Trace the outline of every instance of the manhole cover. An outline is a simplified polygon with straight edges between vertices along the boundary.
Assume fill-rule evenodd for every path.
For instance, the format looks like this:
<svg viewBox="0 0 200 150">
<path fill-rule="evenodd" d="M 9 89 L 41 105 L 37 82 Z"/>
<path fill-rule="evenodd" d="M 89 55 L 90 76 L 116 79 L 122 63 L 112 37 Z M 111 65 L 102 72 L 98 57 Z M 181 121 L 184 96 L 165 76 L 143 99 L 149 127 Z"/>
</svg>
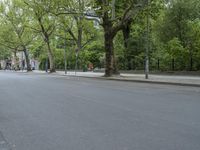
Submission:
<svg viewBox="0 0 200 150">
<path fill-rule="evenodd" d="M 1 131 L 0 133 L 0 150 L 12 150 L 9 145 L 8 143 L 5 139 Z"/>
</svg>

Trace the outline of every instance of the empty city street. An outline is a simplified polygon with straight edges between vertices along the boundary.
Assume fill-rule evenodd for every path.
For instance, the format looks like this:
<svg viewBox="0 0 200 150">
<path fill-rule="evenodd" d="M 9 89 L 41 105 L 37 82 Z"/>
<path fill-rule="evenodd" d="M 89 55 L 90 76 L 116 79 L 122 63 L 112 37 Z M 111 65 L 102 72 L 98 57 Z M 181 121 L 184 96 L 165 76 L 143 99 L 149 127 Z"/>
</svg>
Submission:
<svg viewBox="0 0 200 150">
<path fill-rule="evenodd" d="M 200 150 L 200 88 L 196 87 L 168 85 L 127 82 L 88 78 L 60 76 L 43 74 L 5 72 L 0 72 L 0 150 Z"/>
</svg>

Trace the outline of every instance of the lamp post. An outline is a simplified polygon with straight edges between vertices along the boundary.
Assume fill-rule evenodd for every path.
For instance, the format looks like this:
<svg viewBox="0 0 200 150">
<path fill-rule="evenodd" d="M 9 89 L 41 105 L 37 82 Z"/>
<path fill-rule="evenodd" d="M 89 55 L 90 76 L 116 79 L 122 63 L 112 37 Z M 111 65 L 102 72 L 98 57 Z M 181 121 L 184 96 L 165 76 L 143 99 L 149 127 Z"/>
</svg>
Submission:
<svg viewBox="0 0 200 150">
<path fill-rule="evenodd" d="M 67 60 L 66 56 L 67 46 L 67 41 L 66 36 L 67 32 L 65 30 L 65 43 L 64 54 L 64 58 L 65 72 L 65 76 L 67 73 Z"/>
<path fill-rule="evenodd" d="M 147 22 L 146 37 L 146 44 L 145 59 L 145 79 L 149 79 L 149 55 L 150 43 L 149 39 L 150 25 L 150 16 L 149 5 L 150 1 L 149 3 L 150 0 L 147 0 Z"/>
<path fill-rule="evenodd" d="M 48 71 L 48 58 L 47 56 L 45 63 L 45 70 L 47 74 Z"/>
<path fill-rule="evenodd" d="M 21 56 L 22 60 L 21 58 L 21 70 L 23 73 L 24 68 L 23 63 L 23 52 L 22 50 Z"/>
<path fill-rule="evenodd" d="M 75 54 L 76 52 L 76 56 L 75 69 L 75 77 L 77 73 L 78 58 L 78 49 L 77 47 Z"/>
</svg>

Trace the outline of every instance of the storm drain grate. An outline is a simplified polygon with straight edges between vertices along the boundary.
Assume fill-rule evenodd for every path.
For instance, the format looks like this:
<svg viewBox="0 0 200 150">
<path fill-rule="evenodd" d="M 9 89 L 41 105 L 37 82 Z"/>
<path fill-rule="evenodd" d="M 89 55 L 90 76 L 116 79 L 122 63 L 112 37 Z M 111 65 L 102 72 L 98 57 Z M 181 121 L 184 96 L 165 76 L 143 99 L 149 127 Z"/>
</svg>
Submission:
<svg viewBox="0 0 200 150">
<path fill-rule="evenodd" d="M 5 139 L 1 131 L 0 132 L 0 150 L 12 150 L 9 145 L 7 141 Z"/>
</svg>

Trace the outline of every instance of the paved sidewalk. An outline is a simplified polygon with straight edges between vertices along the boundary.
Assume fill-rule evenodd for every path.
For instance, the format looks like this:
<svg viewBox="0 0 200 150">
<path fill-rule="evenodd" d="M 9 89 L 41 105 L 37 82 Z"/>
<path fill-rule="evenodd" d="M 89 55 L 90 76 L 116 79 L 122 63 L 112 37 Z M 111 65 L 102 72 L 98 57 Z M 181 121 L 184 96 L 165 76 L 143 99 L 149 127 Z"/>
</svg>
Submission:
<svg viewBox="0 0 200 150">
<path fill-rule="evenodd" d="M 196 76 L 172 75 L 155 75 L 151 74 L 149 75 L 149 79 L 145 79 L 145 75 L 143 74 L 131 74 L 123 73 L 119 75 L 121 76 L 107 77 L 103 77 L 104 73 L 94 72 L 80 72 L 68 71 L 66 75 L 64 71 L 57 71 L 56 73 L 48 74 L 48 75 L 60 76 L 75 77 L 95 78 L 97 79 L 112 80 L 122 81 L 133 82 L 138 82 L 156 84 L 165 84 L 176 85 L 187 86 L 191 86 L 200 87 L 200 76 Z M 42 74 L 47 74 L 45 71 L 42 71 L 36 70 L 32 72 L 29 73 Z M 27 71 L 16 71 L 19 73 L 24 73 Z M 10 72 L 14 72 L 12 71 L 7 71 Z M 1 71 L 4 72 L 6 71 Z"/>
<path fill-rule="evenodd" d="M 74 76 L 81 77 L 94 78 L 112 80 L 124 81 L 135 82 L 139 82 L 159 84 L 167 84 L 176 85 L 189 86 L 193 86 L 200 87 L 200 76 L 190 76 L 172 75 L 149 75 L 149 79 L 145 79 L 145 75 L 143 74 L 129 74 L 123 73 L 119 76 L 116 76 L 107 78 L 103 77 L 104 73 L 90 72 L 78 72 L 68 71 L 66 75 L 64 71 L 58 71 L 55 73 L 52 74 L 54 75 L 67 76 Z M 43 71 L 34 71 L 34 73 L 46 73 Z"/>
</svg>

